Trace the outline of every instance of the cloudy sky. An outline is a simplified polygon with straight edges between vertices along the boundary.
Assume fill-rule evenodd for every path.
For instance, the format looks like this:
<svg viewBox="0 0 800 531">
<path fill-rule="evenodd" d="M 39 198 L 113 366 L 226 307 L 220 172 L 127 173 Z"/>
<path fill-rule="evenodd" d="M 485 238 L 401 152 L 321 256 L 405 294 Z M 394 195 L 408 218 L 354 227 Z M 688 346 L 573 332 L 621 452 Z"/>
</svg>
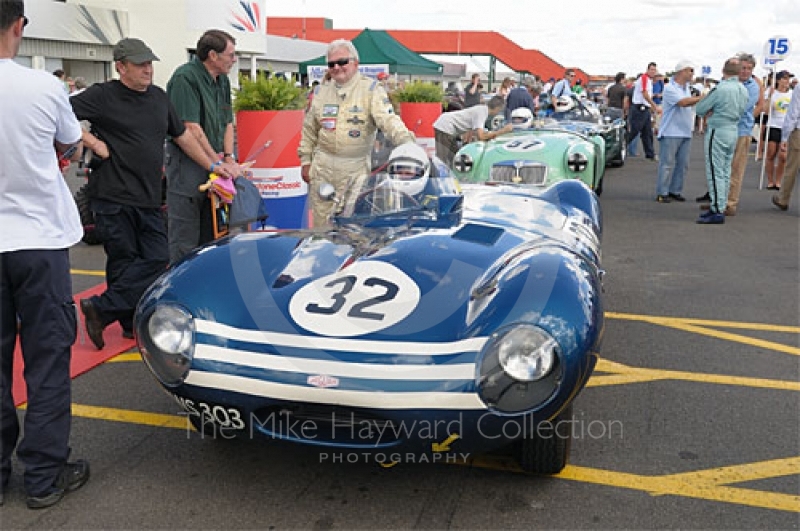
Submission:
<svg viewBox="0 0 800 531">
<path fill-rule="evenodd" d="M 760 63 L 755 72 L 763 75 L 768 71 L 761 67 L 766 40 L 778 36 L 789 37 L 792 50 L 780 66 L 800 76 L 800 0 L 625 0 L 504 0 L 497 2 L 485 0 L 403 0 L 387 3 L 370 0 L 306 0 L 284 1 L 266 0 L 266 16 L 324 17 L 332 20 L 334 29 L 370 28 L 375 29 L 424 29 L 498 31 L 525 48 L 538 49 L 563 65 L 580 67 L 590 74 L 613 74 L 620 70 L 633 75 L 644 70 L 649 61 L 657 62 L 661 71 L 672 71 L 679 60 L 686 58 L 698 64 L 712 66 L 712 76 L 718 76 L 725 59 L 740 50 L 755 54 Z M 466 61 L 470 70 L 475 70 L 488 63 L 479 60 Z"/>
</svg>

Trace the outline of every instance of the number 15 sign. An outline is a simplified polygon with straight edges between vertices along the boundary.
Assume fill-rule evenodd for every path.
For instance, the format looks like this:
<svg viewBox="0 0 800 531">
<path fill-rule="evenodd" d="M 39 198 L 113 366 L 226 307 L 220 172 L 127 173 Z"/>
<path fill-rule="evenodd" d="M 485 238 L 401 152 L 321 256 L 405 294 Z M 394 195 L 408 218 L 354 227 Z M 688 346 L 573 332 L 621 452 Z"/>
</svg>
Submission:
<svg viewBox="0 0 800 531">
<path fill-rule="evenodd" d="M 771 63 L 785 59 L 789 54 L 791 50 L 791 45 L 789 40 L 787 37 L 779 36 L 768 39 L 765 45 L 764 52 L 765 60 L 769 60 Z"/>
</svg>

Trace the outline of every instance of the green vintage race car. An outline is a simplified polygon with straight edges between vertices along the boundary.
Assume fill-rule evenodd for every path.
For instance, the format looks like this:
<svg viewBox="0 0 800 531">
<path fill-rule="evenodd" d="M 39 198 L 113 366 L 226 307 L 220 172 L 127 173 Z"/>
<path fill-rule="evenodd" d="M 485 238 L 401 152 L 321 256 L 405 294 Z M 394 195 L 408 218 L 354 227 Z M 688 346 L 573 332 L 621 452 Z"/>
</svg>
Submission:
<svg viewBox="0 0 800 531">
<path fill-rule="evenodd" d="M 587 135 L 579 131 L 562 128 L 552 120 L 535 120 L 531 127 L 521 128 L 488 141 L 470 143 L 462 147 L 455 155 L 452 169 L 455 176 L 463 183 L 514 183 L 522 185 L 547 187 L 556 182 L 569 179 L 579 179 L 596 192 L 601 192 L 606 163 L 606 145 L 603 136 L 598 134 Z"/>
</svg>

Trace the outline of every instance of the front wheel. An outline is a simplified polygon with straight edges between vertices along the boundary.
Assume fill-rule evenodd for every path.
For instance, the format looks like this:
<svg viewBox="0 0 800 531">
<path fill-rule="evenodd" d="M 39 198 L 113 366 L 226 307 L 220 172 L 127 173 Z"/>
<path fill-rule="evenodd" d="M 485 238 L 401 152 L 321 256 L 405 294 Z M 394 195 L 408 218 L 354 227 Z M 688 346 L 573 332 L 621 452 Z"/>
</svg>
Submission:
<svg viewBox="0 0 800 531">
<path fill-rule="evenodd" d="M 572 427 L 570 423 L 572 418 L 572 406 L 571 404 L 552 420 L 539 424 L 533 432 L 516 443 L 517 459 L 522 469 L 526 472 L 540 474 L 557 474 L 566 466 L 570 452 L 572 436 Z"/>
</svg>

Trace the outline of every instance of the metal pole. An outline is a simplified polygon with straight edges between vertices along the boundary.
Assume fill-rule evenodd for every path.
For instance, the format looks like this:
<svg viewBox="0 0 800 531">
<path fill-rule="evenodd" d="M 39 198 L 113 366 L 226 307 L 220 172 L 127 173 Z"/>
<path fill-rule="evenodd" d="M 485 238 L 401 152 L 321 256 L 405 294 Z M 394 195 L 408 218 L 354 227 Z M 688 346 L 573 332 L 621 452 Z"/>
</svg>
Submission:
<svg viewBox="0 0 800 531">
<path fill-rule="evenodd" d="M 762 129 L 765 127 L 762 123 L 759 128 L 759 136 L 757 146 L 757 153 L 761 151 L 762 162 L 759 183 L 759 190 L 763 190 L 763 185 L 766 163 L 766 154 L 769 142 L 767 137 L 762 143 L 762 138 L 764 138 Z M 766 102 L 768 106 L 766 132 L 768 137 L 769 131 L 769 123 L 772 113 L 771 97 L 776 88 L 775 72 L 777 65 L 773 62 L 769 76 L 772 81 L 772 84 L 769 101 Z M 763 150 L 759 150 L 760 146 L 763 142 Z"/>
</svg>

